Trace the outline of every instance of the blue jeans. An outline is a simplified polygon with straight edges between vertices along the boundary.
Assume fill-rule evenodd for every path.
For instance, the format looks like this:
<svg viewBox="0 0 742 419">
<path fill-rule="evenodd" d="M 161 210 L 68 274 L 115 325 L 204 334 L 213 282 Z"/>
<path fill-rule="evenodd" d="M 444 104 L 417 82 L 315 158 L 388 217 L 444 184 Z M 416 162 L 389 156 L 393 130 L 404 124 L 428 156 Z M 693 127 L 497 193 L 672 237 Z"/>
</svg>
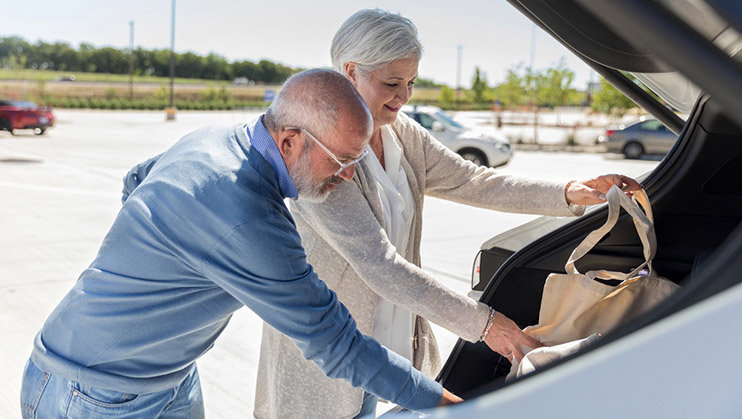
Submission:
<svg viewBox="0 0 742 419">
<path fill-rule="evenodd" d="M 378 397 L 368 392 L 364 392 L 363 403 L 360 411 L 358 415 L 356 415 L 354 419 L 367 418 L 375 418 L 376 409 L 378 401 Z"/>
<path fill-rule="evenodd" d="M 40 370 L 30 359 L 25 368 L 21 392 L 22 418 L 97 418 L 102 417 L 135 418 L 204 418 L 204 408 L 198 372 L 195 366 L 183 382 L 175 388 L 159 392 L 143 394 L 130 394 L 93 387 Z"/>
</svg>

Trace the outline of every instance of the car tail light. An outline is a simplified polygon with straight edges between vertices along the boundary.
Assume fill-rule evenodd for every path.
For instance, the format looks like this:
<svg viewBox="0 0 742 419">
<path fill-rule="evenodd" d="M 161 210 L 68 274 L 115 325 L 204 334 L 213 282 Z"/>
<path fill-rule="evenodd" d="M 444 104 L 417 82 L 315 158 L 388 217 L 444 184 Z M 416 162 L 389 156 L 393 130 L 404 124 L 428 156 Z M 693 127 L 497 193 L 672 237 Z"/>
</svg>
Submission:
<svg viewBox="0 0 742 419">
<path fill-rule="evenodd" d="M 471 283 L 471 288 L 473 289 L 479 284 L 480 280 L 480 275 L 481 253 L 481 249 L 477 254 L 477 255 L 474 262 L 472 270 Z"/>
<path fill-rule="evenodd" d="M 606 134 L 605 132 L 606 137 L 610 136 L 614 134 L 615 130 L 606 130 Z"/>
</svg>

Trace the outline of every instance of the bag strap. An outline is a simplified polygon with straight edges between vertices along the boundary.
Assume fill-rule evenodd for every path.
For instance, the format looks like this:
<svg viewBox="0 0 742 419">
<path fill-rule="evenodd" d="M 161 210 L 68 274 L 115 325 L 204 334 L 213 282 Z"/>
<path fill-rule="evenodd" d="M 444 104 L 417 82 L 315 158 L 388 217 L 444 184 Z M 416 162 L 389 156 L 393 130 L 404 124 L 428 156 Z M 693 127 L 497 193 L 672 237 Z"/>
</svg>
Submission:
<svg viewBox="0 0 742 419">
<path fill-rule="evenodd" d="M 602 271 L 592 271 L 590 276 L 608 279 L 617 279 L 624 280 L 634 276 L 643 268 L 647 267 L 652 272 L 651 262 L 656 252 L 656 238 L 653 225 L 653 215 L 648 197 L 643 189 L 633 192 L 634 199 L 627 197 L 623 191 L 614 185 L 606 194 L 609 212 L 608 217 L 604 225 L 588 234 L 574 250 L 570 256 L 565 266 L 566 273 L 579 274 L 575 266 L 575 262 L 587 254 L 615 225 L 622 207 L 631 215 L 636 229 L 643 246 L 644 262 L 627 274 L 618 272 Z"/>
</svg>

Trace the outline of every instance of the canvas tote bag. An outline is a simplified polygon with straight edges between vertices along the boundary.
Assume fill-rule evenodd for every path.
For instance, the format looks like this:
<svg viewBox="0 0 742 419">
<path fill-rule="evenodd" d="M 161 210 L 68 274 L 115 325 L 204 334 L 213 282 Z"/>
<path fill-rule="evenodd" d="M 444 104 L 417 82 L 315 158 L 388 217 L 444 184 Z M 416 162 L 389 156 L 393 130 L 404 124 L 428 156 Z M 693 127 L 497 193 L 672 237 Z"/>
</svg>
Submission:
<svg viewBox="0 0 742 419">
<path fill-rule="evenodd" d="M 613 186 L 607 194 L 609 213 L 605 224 L 591 233 L 574 249 L 565 266 L 566 274 L 552 273 L 547 278 L 543 292 L 538 324 L 525 329 L 526 333 L 548 346 L 561 344 L 585 338 L 593 334 L 606 332 L 650 309 L 673 293 L 679 287 L 675 283 L 656 275 L 651 266 L 657 247 L 653 224 L 653 216 L 649 200 L 644 190 L 634 192 L 631 199 L 617 186 Z M 628 273 L 597 270 L 580 273 L 574 263 L 588 253 L 616 224 L 622 206 L 631 216 L 643 246 L 644 262 Z M 597 281 L 593 278 L 622 280 L 618 286 L 612 286 Z"/>
<path fill-rule="evenodd" d="M 524 329 L 525 333 L 540 341 L 545 346 L 534 350 L 523 348 L 526 355 L 520 363 L 513 361 L 507 380 L 522 375 L 563 357 L 569 355 L 594 342 L 604 333 L 650 309 L 673 293 L 679 287 L 675 283 L 656 275 L 652 268 L 652 261 L 657 247 L 653 224 L 653 216 L 649 200 L 644 190 L 633 192 L 633 198 L 629 198 L 617 186 L 613 186 L 607 194 L 609 214 L 605 224 L 592 232 L 574 249 L 565 266 L 566 274 L 552 273 L 547 278 L 543 291 L 538 324 Z M 599 270 L 589 271 L 584 274 L 580 273 L 574 263 L 587 254 L 616 224 L 622 206 L 631 215 L 643 247 L 644 262 L 628 273 Z M 622 280 L 618 286 L 612 286 L 599 282 L 594 278 Z"/>
</svg>

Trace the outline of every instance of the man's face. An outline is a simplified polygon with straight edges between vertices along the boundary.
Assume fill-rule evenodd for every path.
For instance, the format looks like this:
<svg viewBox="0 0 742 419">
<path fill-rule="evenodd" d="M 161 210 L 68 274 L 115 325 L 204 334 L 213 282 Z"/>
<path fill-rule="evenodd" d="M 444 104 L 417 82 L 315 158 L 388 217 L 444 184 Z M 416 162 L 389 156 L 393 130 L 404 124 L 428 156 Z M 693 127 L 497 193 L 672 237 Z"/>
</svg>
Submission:
<svg viewBox="0 0 742 419">
<path fill-rule="evenodd" d="M 365 149 L 368 142 L 368 136 L 364 134 L 354 133 L 348 130 L 337 129 L 334 136 L 322 141 L 306 131 L 300 132 L 304 137 L 304 141 L 300 155 L 290 171 L 290 176 L 299 195 L 302 199 L 315 202 L 322 202 L 336 186 L 344 180 L 350 180 L 354 173 L 354 164 L 338 172 L 343 166 L 350 163 L 364 155 Z"/>
</svg>

